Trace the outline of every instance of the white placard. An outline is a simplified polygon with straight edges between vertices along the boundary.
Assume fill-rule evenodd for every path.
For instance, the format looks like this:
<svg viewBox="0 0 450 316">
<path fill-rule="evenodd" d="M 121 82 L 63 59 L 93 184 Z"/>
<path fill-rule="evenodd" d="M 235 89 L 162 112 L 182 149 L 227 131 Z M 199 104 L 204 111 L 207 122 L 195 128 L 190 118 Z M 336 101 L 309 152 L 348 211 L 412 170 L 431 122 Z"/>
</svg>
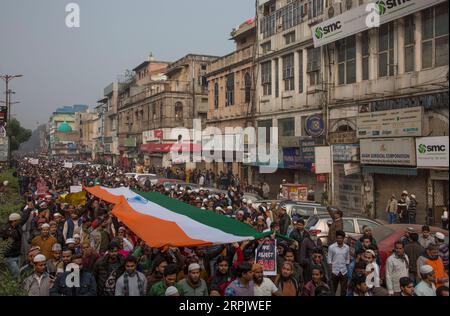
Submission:
<svg viewBox="0 0 450 316">
<path fill-rule="evenodd" d="M 449 136 L 444 136 L 442 137 L 431 137 L 417 138 L 416 141 L 417 166 L 420 168 L 427 167 L 434 167 L 449 168 Z"/>
<path fill-rule="evenodd" d="M 30 164 L 33 165 L 38 165 L 39 163 L 39 159 L 35 159 L 31 158 L 32 159 L 29 159 Z"/>
<path fill-rule="evenodd" d="M 83 191 L 82 186 L 70 186 L 70 193 L 77 193 L 82 191 L 82 189 Z"/>
<path fill-rule="evenodd" d="M 65 162 L 64 164 L 64 168 L 69 168 L 69 169 L 73 168 L 73 163 Z"/>
<path fill-rule="evenodd" d="M 347 163 L 349 164 L 344 164 L 344 172 L 345 176 L 349 176 L 349 175 L 361 173 L 361 169 L 360 164 L 354 163 Z"/>
<path fill-rule="evenodd" d="M 416 166 L 415 145 L 414 138 L 386 138 L 384 139 L 364 139 L 360 141 L 361 160 L 361 164 L 374 165 L 385 165 L 408 166 Z"/>
<path fill-rule="evenodd" d="M 324 174 L 331 173 L 332 168 L 331 157 L 331 147 L 329 146 L 325 146 L 321 147 L 315 147 L 315 170 L 316 174 Z"/>
</svg>

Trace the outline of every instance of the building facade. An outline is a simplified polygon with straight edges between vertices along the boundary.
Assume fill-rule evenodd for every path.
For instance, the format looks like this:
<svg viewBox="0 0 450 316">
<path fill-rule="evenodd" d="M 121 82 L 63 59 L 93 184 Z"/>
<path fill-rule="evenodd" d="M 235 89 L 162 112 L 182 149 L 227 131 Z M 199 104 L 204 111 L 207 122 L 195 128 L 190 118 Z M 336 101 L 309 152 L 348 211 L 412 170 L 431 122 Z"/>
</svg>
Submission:
<svg viewBox="0 0 450 316">
<path fill-rule="evenodd" d="M 207 126 L 217 128 L 221 130 L 221 134 L 227 137 L 235 137 L 235 134 L 227 135 L 226 128 L 243 128 L 253 125 L 252 114 L 255 96 L 255 84 L 254 63 L 256 44 L 256 26 L 254 18 L 242 23 L 242 24 L 231 33 L 231 38 L 235 43 L 236 47 L 235 51 L 209 64 L 207 68 L 208 92 L 209 107 L 208 114 Z M 224 148 L 222 156 L 223 162 L 206 163 L 206 167 L 212 170 L 217 174 L 222 171 L 227 174 L 229 169 L 236 175 L 243 179 L 248 177 L 249 167 L 243 165 L 242 161 L 236 161 L 242 152 L 236 151 L 236 148 Z M 229 162 L 225 161 L 226 151 L 232 152 L 228 155 L 234 158 L 235 161 Z"/>
</svg>

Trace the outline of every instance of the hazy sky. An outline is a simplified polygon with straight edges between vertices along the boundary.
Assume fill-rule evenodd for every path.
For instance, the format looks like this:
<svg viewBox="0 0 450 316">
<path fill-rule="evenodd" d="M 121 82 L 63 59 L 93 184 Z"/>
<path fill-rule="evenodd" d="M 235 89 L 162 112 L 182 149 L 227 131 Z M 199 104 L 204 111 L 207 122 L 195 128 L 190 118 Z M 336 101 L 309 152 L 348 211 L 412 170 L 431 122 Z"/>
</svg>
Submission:
<svg viewBox="0 0 450 316">
<path fill-rule="evenodd" d="M 158 60 L 174 61 L 188 53 L 199 53 L 222 56 L 232 51 L 233 43 L 228 40 L 230 31 L 242 22 L 254 16 L 254 0 L 73 0 L 0 0 L 0 74 L 24 74 L 23 78 L 12 80 L 11 87 L 16 93 L 12 101 L 22 102 L 13 106 L 12 115 L 16 114 L 24 126 L 34 129 L 38 124 L 46 123 L 50 115 L 57 107 L 75 104 L 95 104 L 103 95 L 103 88 L 113 81 L 126 69 L 131 69 L 143 62 L 151 51 Z M 80 28 L 67 28 L 65 22 L 66 16 L 65 7 L 73 1 L 80 6 Z M 5 83 L 0 80 L 0 99 L 4 100 Z"/>
</svg>

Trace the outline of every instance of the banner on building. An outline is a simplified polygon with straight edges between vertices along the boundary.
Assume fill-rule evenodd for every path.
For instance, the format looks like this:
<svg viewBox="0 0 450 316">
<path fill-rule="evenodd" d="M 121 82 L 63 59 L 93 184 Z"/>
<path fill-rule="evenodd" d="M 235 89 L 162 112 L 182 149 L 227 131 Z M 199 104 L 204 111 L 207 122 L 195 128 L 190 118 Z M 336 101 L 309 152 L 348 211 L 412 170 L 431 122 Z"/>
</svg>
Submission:
<svg viewBox="0 0 450 316">
<path fill-rule="evenodd" d="M 265 239 L 262 244 L 258 246 L 255 252 L 255 263 L 262 265 L 264 274 L 266 276 L 277 276 L 277 250 L 276 239 Z"/>
<path fill-rule="evenodd" d="M 435 167 L 449 168 L 449 136 L 444 136 L 442 137 L 432 137 L 416 138 L 416 144 L 417 166 L 419 168 Z"/>
<path fill-rule="evenodd" d="M 329 146 L 324 146 L 320 147 L 315 147 L 315 164 L 316 174 L 322 174 L 331 173 L 332 168 L 331 157 L 331 147 Z"/>
<path fill-rule="evenodd" d="M 373 22 L 370 18 L 375 14 L 379 14 L 379 21 L 380 25 L 433 6 L 445 1 L 446 0 L 379 0 L 370 2 L 376 5 L 371 7 L 366 3 L 354 9 L 350 10 L 316 25 L 311 28 L 314 44 L 316 48 L 364 31 L 372 27 Z"/>
<path fill-rule="evenodd" d="M 336 132 L 330 133 L 330 144 L 352 144 L 357 142 L 356 132 L 355 131 L 352 131 L 348 132 Z"/>
<path fill-rule="evenodd" d="M 383 139 L 364 139 L 360 141 L 361 160 L 361 164 L 376 165 L 385 165 L 408 166 L 416 166 L 415 143 L 413 138 L 385 138 Z"/>
<path fill-rule="evenodd" d="M 401 137 L 418 137 L 422 136 L 423 107 L 416 107 L 412 108 L 408 108 L 366 113 L 361 113 L 357 119 L 357 135 L 359 139 L 368 138 Z"/>
</svg>

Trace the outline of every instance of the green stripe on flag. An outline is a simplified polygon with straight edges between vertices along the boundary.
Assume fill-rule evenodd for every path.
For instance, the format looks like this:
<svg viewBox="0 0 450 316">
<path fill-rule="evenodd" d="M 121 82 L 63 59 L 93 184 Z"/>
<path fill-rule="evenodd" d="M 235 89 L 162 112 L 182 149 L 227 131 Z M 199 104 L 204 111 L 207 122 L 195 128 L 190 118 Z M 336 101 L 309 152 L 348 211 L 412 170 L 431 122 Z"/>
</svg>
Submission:
<svg viewBox="0 0 450 316">
<path fill-rule="evenodd" d="M 234 219 L 223 215 L 217 214 L 211 211 L 202 210 L 188 204 L 155 192 L 143 192 L 132 190 L 137 194 L 152 202 L 157 204 L 177 214 L 186 216 L 200 223 L 233 235 L 241 237 L 254 237 L 255 239 L 259 239 L 267 237 L 271 235 L 271 232 L 259 233 L 250 226 Z"/>
</svg>

